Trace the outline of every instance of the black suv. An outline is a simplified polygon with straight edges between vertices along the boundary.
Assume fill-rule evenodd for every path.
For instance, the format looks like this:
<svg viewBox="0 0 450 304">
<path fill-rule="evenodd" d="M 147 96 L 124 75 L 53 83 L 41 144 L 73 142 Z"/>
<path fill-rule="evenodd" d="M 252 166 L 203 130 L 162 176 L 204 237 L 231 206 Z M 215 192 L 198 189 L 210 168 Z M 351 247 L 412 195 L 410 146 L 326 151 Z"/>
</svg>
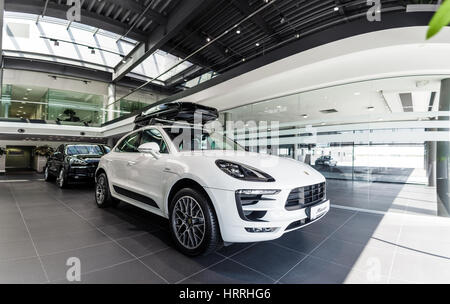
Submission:
<svg viewBox="0 0 450 304">
<path fill-rule="evenodd" d="M 110 148 L 104 145 L 94 144 L 66 144 L 58 147 L 56 151 L 48 160 L 44 170 L 44 176 L 46 181 L 53 181 L 56 179 L 58 187 L 63 188 L 72 183 L 87 183 L 94 182 L 94 175 L 101 157 L 110 152 Z"/>
</svg>

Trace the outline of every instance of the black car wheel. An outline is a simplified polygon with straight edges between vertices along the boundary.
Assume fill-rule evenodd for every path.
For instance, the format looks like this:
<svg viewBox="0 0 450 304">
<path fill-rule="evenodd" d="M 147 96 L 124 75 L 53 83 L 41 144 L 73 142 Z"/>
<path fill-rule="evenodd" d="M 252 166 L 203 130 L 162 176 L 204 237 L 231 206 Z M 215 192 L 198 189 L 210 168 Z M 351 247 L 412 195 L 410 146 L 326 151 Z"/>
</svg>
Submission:
<svg viewBox="0 0 450 304">
<path fill-rule="evenodd" d="M 55 179 L 55 177 L 51 174 L 49 169 L 47 165 L 44 170 L 44 178 L 46 182 L 53 182 Z"/>
<path fill-rule="evenodd" d="M 67 182 L 65 170 L 66 169 L 62 168 L 61 169 L 56 180 L 58 187 L 62 189 L 67 187 Z"/>
<path fill-rule="evenodd" d="M 113 197 L 112 196 L 110 192 L 109 185 L 107 177 L 105 173 L 101 173 L 97 178 L 95 190 L 95 197 L 96 203 L 99 208 L 109 208 L 107 207 L 117 206 L 117 205 L 120 201 Z"/>
<path fill-rule="evenodd" d="M 176 245 L 181 252 L 190 256 L 207 255 L 215 251 L 221 243 L 218 220 L 214 211 L 208 199 L 199 191 L 195 189 L 186 188 L 181 190 L 175 195 L 170 204 L 170 227 L 171 233 Z"/>
</svg>

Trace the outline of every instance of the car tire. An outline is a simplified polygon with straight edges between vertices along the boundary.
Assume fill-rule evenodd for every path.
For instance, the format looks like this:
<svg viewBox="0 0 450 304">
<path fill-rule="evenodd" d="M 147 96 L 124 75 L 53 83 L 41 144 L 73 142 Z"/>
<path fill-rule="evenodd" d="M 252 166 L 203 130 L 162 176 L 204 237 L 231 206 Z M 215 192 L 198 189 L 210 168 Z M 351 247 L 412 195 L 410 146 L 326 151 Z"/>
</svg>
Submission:
<svg viewBox="0 0 450 304">
<path fill-rule="evenodd" d="M 63 189 L 67 187 L 67 180 L 66 173 L 64 168 L 63 166 L 60 171 L 57 178 L 56 177 L 56 182 L 59 188 Z"/>
<path fill-rule="evenodd" d="M 98 207 L 103 209 L 104 208 L 114 207 L 118 205 L 120 201 L 112 196 L 109 187 L 109 183 L 107 177 L 105 173 L 101 173 L 97 178 L 96 180 L 95 191 L 95 200 Z"/>
<path fill-rule="evenodd" d="M 202 192 L 195 189 L 186 188 L 177 192 L 171 201 L 169 209 L 170 229 L 172 237 L 178 249 L 184 254 L 190 256 L 208 255 L 218 249 L 222 242 L 220 235 L 219 224 L 214 210 L 208 198 Z"/>
<path fill-rule="evenodd" d="M 49 169 L 47 165 L 44 169 L 44 180 L 47 182 L 51 182 L 55 181 L 55 177 L 51 174 Z"/>
</svg>

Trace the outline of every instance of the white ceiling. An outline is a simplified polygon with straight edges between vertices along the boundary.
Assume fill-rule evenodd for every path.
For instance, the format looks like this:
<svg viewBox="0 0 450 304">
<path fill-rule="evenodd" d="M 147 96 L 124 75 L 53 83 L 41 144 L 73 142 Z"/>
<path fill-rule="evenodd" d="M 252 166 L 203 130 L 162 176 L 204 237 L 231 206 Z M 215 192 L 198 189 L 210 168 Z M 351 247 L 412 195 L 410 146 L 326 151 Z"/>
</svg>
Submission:
<svg viewBox="0 0 450 304">
<path fill-rule="evenodd" d="M 341 120 L 345 122 L 349 117 L 364 116 L 363 121 L 370 115 L 374 121 L 383 118 L 387 114 L 404 112 L 399 95 L 401 93 L 412 93 L 414 106 L 414 112 L 427 112 L 432 92 L 440 92 L 440 77 L 434 76 L 428 77 L 418 76 L 368 81 L 333 87 L 316 90 L 279 98 L 272 100 L 249 105 L 225 111 L 232 114 L 231 119 L 235 121 L 264 121 L 295 122 L 302 121 L 306 124 L 313 121 Z M 334 109 L 338 113 L 325 114 L 320 111 Z M 437 111 L 439 96 L 436 96 L 434 111 Z"/>
</svg>

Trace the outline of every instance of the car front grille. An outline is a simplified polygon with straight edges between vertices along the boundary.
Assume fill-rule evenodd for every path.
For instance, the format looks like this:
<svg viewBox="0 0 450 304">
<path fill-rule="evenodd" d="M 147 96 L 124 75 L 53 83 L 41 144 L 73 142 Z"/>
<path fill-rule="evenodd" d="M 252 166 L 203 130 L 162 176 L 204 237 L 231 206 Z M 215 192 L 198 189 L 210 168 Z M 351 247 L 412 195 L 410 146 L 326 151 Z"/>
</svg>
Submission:
<svg viewBox="0 0 450 304">
<path fill-rule="evenodd" d="M 322 201 L 326 198 L 326 183 L 315 184 L 308 186 L 297 188 L 292 190 L 289 195 L 285 205 L 286 210 L 291 211 L 301 209 L 313 205 Z"/>
</svg>

